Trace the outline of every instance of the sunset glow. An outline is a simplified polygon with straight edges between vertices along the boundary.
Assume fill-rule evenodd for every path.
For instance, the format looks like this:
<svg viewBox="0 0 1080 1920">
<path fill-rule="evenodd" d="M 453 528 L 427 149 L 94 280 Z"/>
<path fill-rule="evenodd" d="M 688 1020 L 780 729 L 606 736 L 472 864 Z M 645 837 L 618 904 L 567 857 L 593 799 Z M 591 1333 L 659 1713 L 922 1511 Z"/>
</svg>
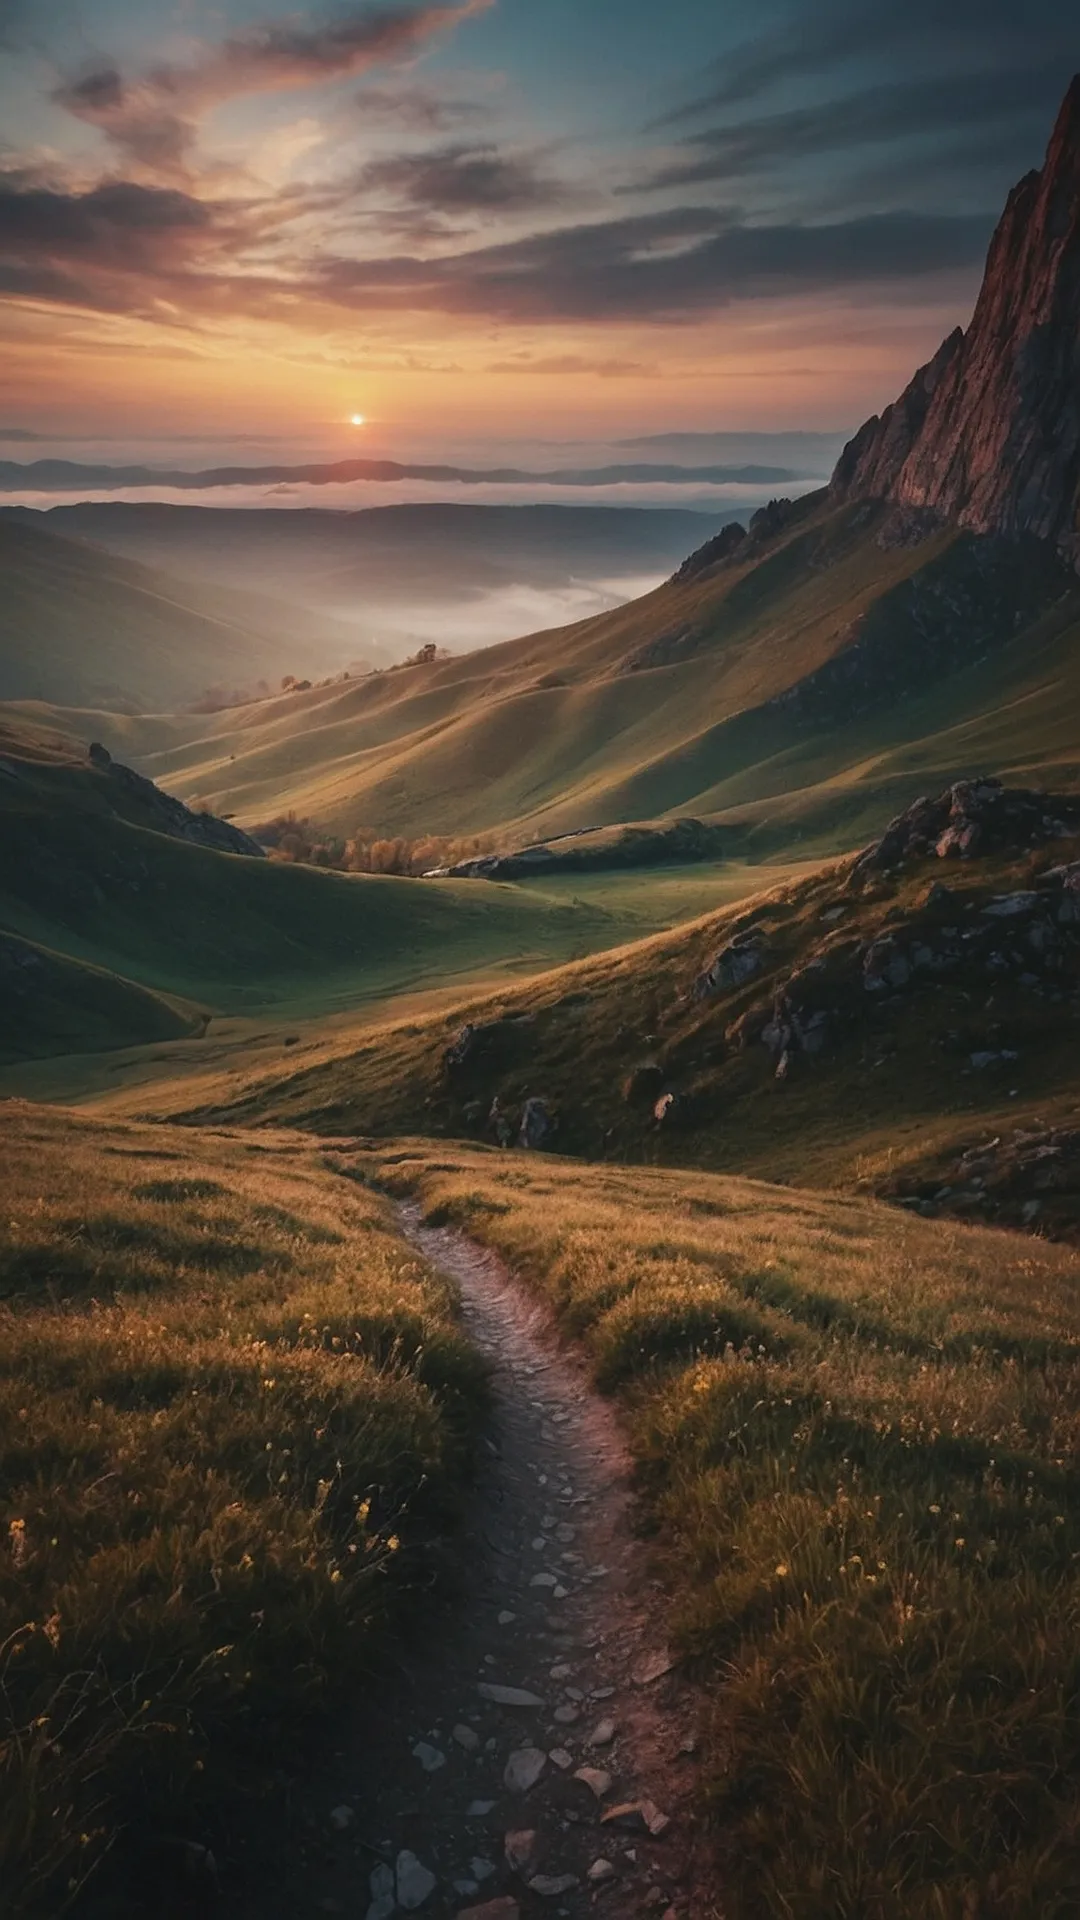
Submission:
<svg viewBox="0 0 1080 1920">
<path fill-rule="evenodd" d="M 1012 179 L 1036 161 L 1058 89 L 1052 52 L 1068 38 L 1055 0 L 1035 0 L 1022 25 L 1002 0 L 979 6 L 979 29 L 941 38 L 931 83 L 922 74 L 926 4 L 852 8 L 847 0 L 737 0 L 725 10 L 681 0 L 662 18 L 640 0 L 460 0 L 459 4 L 343 5 L 298 16 L 288 0 L 193 0 L 178 14 L 111 0 L 94 9 L 92 41 L 74 42 L 61 0 L 30 8 L 18 0 L 5 11 L 0 178 L 0 426 L 57 443 L 140 435 L 234 439 L 261 434 L 332 452 L 327 420 L 360 429 L 377 413 L 388 446 L 454 445 L 461 435 L 577 439 L 708 429 L 847 429 L 884 402 L 950 326 L 968 317 L 995 209 Z M 357 375 L 371 388 L 371 406 L 353 410 Z"/>
</svg>

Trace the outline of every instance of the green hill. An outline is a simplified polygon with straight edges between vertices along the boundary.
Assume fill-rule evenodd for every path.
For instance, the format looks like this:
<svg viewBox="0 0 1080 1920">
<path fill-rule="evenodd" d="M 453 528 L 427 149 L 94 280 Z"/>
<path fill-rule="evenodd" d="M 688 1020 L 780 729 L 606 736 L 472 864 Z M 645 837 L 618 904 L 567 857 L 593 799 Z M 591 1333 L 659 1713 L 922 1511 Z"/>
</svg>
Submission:
<svg viewBox="0 0 1080 1920">
<path fill-rule="evenodd" d="M 762 853 L 799 846 L 833 852 L 859 843 L 875 819 L 918 790 L 992 763 L 1005 775 L 1068 786 L 1080 775 L 1080 584 L 1045 545 L 909 524 L 894 508 L 863 504 L 841 507 L 821 495 L 761 517 L 746 541 L 719 559 L 706 552 L 658 591 L 611 614 L 455 659 L 399 669 L 202 719 L 102 722 L 101 736 L 170 790 L 252 823 L 292 809 L 342 833 L 363 826 L 392 833 L 503 831 L 509 843 L 562 831 L 689 812 L 739 825 Z"/>
<path fill-rule="evenodd" d="M 343 875 L 224 852 L 161 829 L 164 811 L 147 795 L 40 733 L 23 739 L 9 727 L 0 745 L 0 929 L 20 943 L 9 951 L 39 956 L 19 973 L 30 984 L 17 1002 L 6 996 L 0 1056 L 15 1060 L 33 1054 L 132 1044 L 205 1025 L 206 1014 L 274 1009 L 313 1013 L 402 991 L 415 983 L 444 985 L 505 967 L 536 971 L 619 938 L 618 916 L 511 888 Z"/>
</svg>

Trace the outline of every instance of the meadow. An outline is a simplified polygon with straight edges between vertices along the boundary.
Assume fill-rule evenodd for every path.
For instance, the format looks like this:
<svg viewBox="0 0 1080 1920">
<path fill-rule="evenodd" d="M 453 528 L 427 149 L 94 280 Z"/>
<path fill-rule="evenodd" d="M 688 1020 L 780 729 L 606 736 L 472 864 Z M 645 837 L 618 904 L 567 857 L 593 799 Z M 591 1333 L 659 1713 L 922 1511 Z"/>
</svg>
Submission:
<svg viewBox="0 0 1080 1920">
<path fill-rule="evenodd" d="M 732 1920 L 798 1915 L 800 1920 L 1061 1920 L 1075 1912 L 1080 1851 L 1080 1497 L 1074 1466 L 1080 1437 L 1080 1258 L 1023 1236 L 907 1217 L 873 1203 L 697 1173 L 593 1166 L 415 1143 L 348 1159 L 361 1178 L 420 1195 L 429 1219 L 456 1224 L 504 1255 L 551 1303 L 567 1336 L 584 1341 L 601 1387 L 619 1397 L 631 1430 L 646 1525 L 673 1602 L 677 1643 L 710 1699 L 703 1748 L 707 1810 L 722 1841 L 725 1914 Z"/>
<path fill-rule="evenodd" d="M 395 1235 L 388 1203 L 330 1174 L 315 1143 L 282 1135 L 246 1138 L 121 1126 L 12 1102 L 5 1105 L 0 1249 L 0 1884 L 21 1916 L 53 1920 L 105 1871 L 138 1904 L 140 1885 L 180 1884 L 207 1844 L 228 1860 L 236 1816 L 274 1789 L 273 1772 L 328 1708 L 356 1699 L 395 1650 L 444 1556 L 486 1398 L 484 1367 L 456 1330 L 453 1293 Z"/>
</svg>

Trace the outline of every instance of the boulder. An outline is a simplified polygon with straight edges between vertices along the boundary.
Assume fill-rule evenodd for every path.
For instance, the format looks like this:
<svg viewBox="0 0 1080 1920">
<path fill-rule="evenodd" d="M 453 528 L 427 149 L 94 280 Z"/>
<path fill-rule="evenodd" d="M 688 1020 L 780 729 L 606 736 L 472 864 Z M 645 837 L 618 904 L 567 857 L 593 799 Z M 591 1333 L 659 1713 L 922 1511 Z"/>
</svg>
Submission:
<svg viewBox="0 0 1080 1920">
<path fill-rule="evenodd" d="M 735 937 L 716 956 L 710 964 L 695 980 L 692 991 L 692 998 L 697 1001 L 707 999 L 720 992 L 736 989 L 764 971 L 768 943 L 765 935 L 756 929 Z"/>
</svg>

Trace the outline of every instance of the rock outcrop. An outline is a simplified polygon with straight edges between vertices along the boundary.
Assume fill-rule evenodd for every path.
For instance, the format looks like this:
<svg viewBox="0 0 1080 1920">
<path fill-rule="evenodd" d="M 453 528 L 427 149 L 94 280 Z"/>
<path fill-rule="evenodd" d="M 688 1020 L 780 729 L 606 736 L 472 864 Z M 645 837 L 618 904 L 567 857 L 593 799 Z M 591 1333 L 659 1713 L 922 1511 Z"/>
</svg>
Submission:
<svg viewBox="0 0 1080 1920">
<path fill-rule="evenodd" d="M 885 499 L 929 511 L 980 533 L 1025 534 L 1050 542 L 1080 571 L 1080 75 L 1070 86 L 1042 170 L 1031 173 L 1013 190 L 991 246 L 982 291 L 969 329 L 952 334 L 892 408 L 867 423 L 841 456 L 831 487 L 837 499 Z"/>
<path fill-rule="evenodd" d="M 88 758 L 93 768 L 127 799 L 135 801 L 142 823 L 171 838 L 180 839 L 218 851 L 265 859 L 265 849 L 244 831 L 209 813 L 194 812 L 179 800 L 163 792 L 150 780 L 115 760 L 99 742 L 89 746 Z"/>
</svg>

